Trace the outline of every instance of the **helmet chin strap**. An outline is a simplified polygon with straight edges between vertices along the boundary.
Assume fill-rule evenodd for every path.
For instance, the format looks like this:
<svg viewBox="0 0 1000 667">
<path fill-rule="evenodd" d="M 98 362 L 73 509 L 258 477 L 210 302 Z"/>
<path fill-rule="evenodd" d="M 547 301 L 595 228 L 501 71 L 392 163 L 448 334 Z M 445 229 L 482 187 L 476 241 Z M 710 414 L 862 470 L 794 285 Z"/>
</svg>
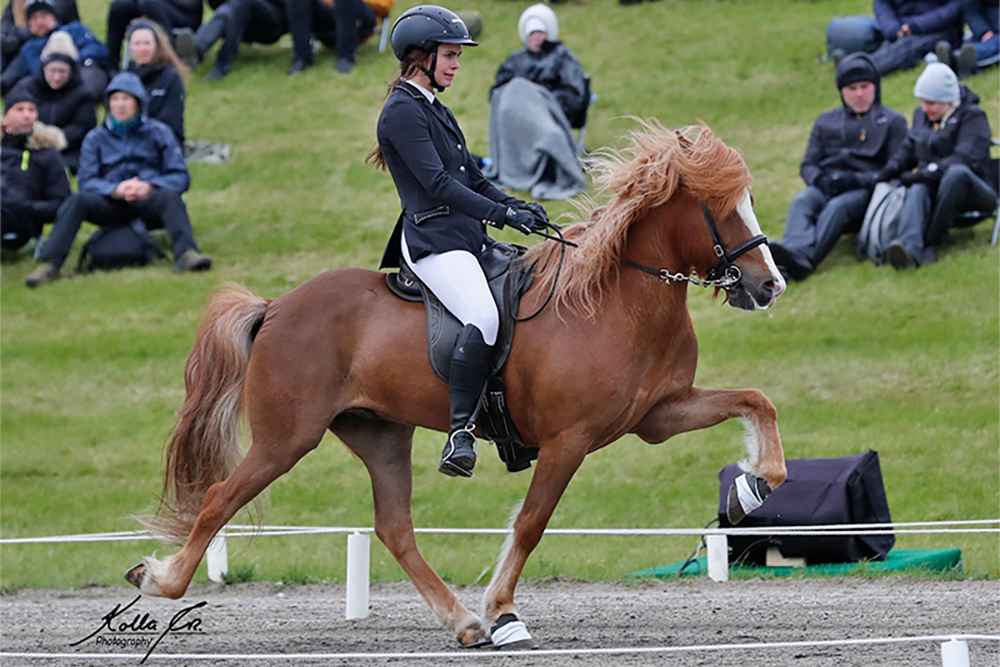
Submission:
<svg viewBox="0 0 1000 667">
<path fill-rule="evenodd" d="M 421 71 L 428 77 L 434 90 L 438 92 L 443 92 L 445 88 L 437 82 L 435 75 L 438 58 L 437 46 L 436 44 L 432 56 L 431 64 L 430 68 L 420 67 Z"/>
</svg>

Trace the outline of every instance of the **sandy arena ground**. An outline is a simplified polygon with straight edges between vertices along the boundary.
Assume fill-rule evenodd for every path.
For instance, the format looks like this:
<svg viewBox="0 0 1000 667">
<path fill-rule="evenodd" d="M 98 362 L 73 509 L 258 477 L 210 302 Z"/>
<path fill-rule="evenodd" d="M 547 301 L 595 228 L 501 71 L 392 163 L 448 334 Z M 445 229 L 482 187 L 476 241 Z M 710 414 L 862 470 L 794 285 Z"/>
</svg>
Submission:
<svg viewBox="0 0 1000 667">
<path fill-rule="evenodd" d="M 258 583 L 229 586 L 198 585 L 179 602 L 143 597 L 113 621 L 114 629 L 128 625 L 114 637 L 102 619 L 117 605 L 127 606 L 136 596 L 129 588 L 93 587 L 78 591 L 24 590 L 0 598 L 2 652 L 72 653 L 76 656 L 53 659 L 3 657 L 3 666 L 136 665 L 145 649 L 112 645 L 115 638 L 149 643 L 161 635 L 175 614 L 204 600 L 208 603 L 183 615 L 175 625 L 190 632 L 167 634 L 145 664 L 289 666 L 294 665 L 564 665 L 605 667 L 613 665 L 846 667 L 879 665 L 941 667 L 940 641 L 895 644 L 754 649 L 719 652 L 646 653 L 591 655 L 502 654 L 490 649 L 461 650 L 439 625 L 409 582 L 374 585 L 371 591 L 371 614 L 364 620 L 345 621 L 345 588 L 341 585 L 282 586 Z M 564 581 L 523 584 L 518 589 L 519 610 L 542 649 L 575 649 L 684 646 L 968 634 L 1000 635 L 1000 584 L 994 581 L 932 581 L 904 578 L 875 579 L 736 581 L 720 584 L 703 578 L 685 581 L 587 584 Z M 400 657 L 329 658 L 320 660 L 165 660 L 164 655 L 181 654 L 407 654 Z M 1000 666 L 1000 641 L 969 641 L 972 667 Z M 472 609 L 478 609 L 483 586 L 460 588 L 457 595 Z M 97 635 L 73 647 L 69 646 L 103 627 Z M 420 658 L 418 654 L 442 652 L 449 656 Z M 80 657 L 98 652 L 113 659 Z"/>
</svg>

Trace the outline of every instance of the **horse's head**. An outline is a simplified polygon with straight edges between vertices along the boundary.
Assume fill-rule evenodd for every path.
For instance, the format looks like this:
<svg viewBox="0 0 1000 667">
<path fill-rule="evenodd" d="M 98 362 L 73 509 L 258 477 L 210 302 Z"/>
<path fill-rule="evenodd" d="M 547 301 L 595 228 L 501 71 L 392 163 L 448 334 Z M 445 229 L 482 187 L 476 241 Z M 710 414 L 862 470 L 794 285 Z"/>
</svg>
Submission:
<svg viewBox="0 0 1000 667">
<path fill-rule="evenodd" d="M 713 220 L 708 210 L 704 208 L 705 221 L 713 242 L 713 254 L 718 258 L 710 274 L 711 278 L 726 279 L 727 273 L 731 283 L 724 286 L 728 294 L 728 301 L 732 306 L 746 310 L 768 309 L 786 289 L 786 283 L 776 266 L 756 218 L 750 193 L 746 191 L 738 206 L 728 215 L 718 220 Z"/>
</svg>

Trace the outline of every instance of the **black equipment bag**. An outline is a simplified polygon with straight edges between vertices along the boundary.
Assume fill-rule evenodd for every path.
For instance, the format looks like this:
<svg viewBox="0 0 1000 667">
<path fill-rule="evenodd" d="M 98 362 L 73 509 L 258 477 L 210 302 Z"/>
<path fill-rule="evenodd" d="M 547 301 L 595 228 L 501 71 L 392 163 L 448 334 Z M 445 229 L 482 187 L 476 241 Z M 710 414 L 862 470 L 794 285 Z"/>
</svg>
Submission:
<svg viewBox="0 0 1000 667">
<path fill-rule="evenodd" d="M 141 220 L 134 220 L 128 226 L 102 227 L 91 235 L 83 247 L 77 267 L 78 272 L 114 269 L 129 266 L 144 266 L 150 264 L 154 259 L 166 256 Z"/>
<path fill-rule="evenodd" d="M 891 523 L 891 518 L 883 484 L 877 452 L 870 449 L 867 453 L 831 459 L 802 459 L 786 461 L 789 477 L 761 506 L 742 521 L 738 527 L 795 526 L 875 523 Z M 895 535 L 832 535 L 784 536 L 777 535 L 729 536 L 730 560 L 764 565 L 768 548 L 775 545 L 785 558 L 805 558 L 808 564 L 851 562 L 863 560 L 883 560 L 895 542 Z M 726 514 L 728 491 L 733 482 L 742 472 L 735 463 L 720 471 L 720 527 L 731 527 Z"/>
</svg>

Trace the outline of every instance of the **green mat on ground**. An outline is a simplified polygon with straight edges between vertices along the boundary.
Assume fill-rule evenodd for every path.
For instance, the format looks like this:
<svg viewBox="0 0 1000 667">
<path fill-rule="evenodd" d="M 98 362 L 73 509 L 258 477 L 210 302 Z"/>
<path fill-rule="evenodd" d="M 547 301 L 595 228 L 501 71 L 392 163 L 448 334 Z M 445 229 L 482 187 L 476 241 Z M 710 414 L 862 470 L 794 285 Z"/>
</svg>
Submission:
<svg viewBox="0 0 1000 667">
<path fill-rule="evenodd" d="M 884 561 L 865 561 L 857 563 L 843 563 L 823 564 L 801 567 L 769 567 L 750 564 L 730 563 L 730 572 L 744 572 L 775 576 L 788 576 L 794 573 L 825 575 L 843 575 L 856 574 L 863 571 L 892 571 L 916 568 L 937 571 L 961 570 L 961 549 L 891 550 Z M 634 578 L 680 576 L 707 575 L 707 558 L 694 559 L 680 574 L 684 561 L 624 575 L 627 578 Z"/>
</svg>

